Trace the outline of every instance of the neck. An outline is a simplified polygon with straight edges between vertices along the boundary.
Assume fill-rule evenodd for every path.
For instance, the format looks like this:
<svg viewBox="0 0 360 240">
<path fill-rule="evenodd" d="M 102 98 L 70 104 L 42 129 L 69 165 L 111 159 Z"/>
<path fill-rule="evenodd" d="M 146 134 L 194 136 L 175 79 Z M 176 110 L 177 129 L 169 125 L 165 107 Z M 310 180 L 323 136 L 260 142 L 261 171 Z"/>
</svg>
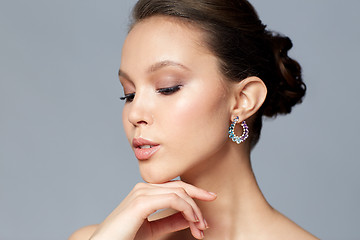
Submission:
<svg viewBox="0 0 360 240">
<path fill-rule="evenodd" d="M 201 210 L 210 227 L 205 233 L 207 239 L 240 239 L 239 236 L 244 236 L 251 235 L 259 225 L 270 219 L 273 214 L 273 210 L 265 199 L 258 186 L 250 164 L 250 152 L 246 150 L 246 145 L 237 145 L 233 143 L 220 152 L 200 166 L 195 167 L 189 174 L 180 177 L 183 181 L 204 189 L 208 191 L 215 192 L 218 196 L 216 200 L 212 202 L 208 202 L 196 201 Z"/>
</svg>

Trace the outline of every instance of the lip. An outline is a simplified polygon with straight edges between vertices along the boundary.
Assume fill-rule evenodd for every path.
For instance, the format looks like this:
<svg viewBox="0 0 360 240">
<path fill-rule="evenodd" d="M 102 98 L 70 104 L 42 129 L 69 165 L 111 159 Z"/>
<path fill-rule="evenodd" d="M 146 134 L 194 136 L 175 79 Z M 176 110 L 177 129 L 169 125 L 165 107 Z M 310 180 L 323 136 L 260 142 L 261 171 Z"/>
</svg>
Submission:
<svg viewBox="0 0 360 240">
<path fill-rule="evenodd" d="M 149 159 L 159 150 L 160 146 L 160 145 L 149 140 L 141 138 L 134 138 L 132 142 L 133 147 L 135 155 L 138 160 L 147 160 Z M 149 145 L 153 146 L 151 148 L 147 148 L 141 149 L 140 146 L 144 146 L 145 145 Z"/>
</svg>

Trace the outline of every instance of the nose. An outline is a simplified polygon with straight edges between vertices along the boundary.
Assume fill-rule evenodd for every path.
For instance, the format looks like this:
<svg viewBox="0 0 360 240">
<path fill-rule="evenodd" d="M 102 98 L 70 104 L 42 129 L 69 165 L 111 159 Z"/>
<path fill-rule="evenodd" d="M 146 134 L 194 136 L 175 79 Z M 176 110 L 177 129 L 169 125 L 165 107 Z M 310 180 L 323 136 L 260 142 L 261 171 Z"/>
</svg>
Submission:
<svg viewBox="0 0 360 240">
<path fill-rule="evenodd" d="M 152 104 L 149 98 L 150 97 L 147 97 L 145 93 L 142 93 L 138 91 L 135 95 L 134 99 L 133 100 L 129 105 L 128 117 L 128 121 L 135 126 L 146 125 L 151 125 L 153 122 L 152 108 Z"/>
</svg>

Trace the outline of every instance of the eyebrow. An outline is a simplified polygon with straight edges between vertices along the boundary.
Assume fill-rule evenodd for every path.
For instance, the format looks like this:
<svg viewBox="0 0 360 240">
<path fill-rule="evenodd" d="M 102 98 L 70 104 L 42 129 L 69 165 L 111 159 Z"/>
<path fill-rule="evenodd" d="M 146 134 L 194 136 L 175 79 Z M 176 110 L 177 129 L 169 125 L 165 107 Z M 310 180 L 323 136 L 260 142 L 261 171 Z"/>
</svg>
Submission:
<svg viewBox="0 0 360 240">
<path fill-rule="evenodd" d="M 165 67 L 173 66 L 181 68 L 185 70 L 190 71 L 187 67 L 180 63 L 168 60 L 164 60 L 156 63 L 150 66 L 147 72 L 150 73 L 157 71 Z M 123 77 L 129 80 L 131 80 L 128 74 L 122 70 L 120 68 L 118 73 L 119 77 Z"/>
<path fill-rule="evenodd" d="M 128 73 L 126 73 L 120 69 L 119 68 L 118 75 L 120 77 L 122 77 L 126 79 L 131 80 L 129 76 L 126 74 Z"/>
<path fill-rule="evenodd" d="M 168 60 L 164 60 L 156 63 L 151 66 L 150 67 L 148 70 L 149 73 L 154 72 L 160 69 L 165 67 L 172 66 L 178 67 L 188 71 L 190 70 L 187 67 L 180 63 Z"/>
</svg>

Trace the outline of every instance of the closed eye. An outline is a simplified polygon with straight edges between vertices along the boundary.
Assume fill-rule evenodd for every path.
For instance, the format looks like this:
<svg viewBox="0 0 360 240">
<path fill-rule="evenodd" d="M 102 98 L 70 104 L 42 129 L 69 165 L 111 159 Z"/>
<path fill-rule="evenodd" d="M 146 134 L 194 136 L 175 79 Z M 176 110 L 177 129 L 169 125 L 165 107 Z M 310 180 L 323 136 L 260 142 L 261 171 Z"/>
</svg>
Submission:
<svg viewBox="0 0 360 240">
<path fill-rule="evenodd" d="M 162 94 L 165 95 L 170 95 L 178 91 L 179 91 L 182 86 L 183 85 L 179 85 L 175 86 L 166 88 L 161 88 L 157 90 L 157 92 Z"/>
<path fill-rule="evenodd" d="M 135 96 L 135 93 L 131 93 L 129 94 L 125 94 L 125 96 L 124 97 L 120 97 L 120 100 L 126 100 L 126 102 L 132 102 Z"/>
</svg>

